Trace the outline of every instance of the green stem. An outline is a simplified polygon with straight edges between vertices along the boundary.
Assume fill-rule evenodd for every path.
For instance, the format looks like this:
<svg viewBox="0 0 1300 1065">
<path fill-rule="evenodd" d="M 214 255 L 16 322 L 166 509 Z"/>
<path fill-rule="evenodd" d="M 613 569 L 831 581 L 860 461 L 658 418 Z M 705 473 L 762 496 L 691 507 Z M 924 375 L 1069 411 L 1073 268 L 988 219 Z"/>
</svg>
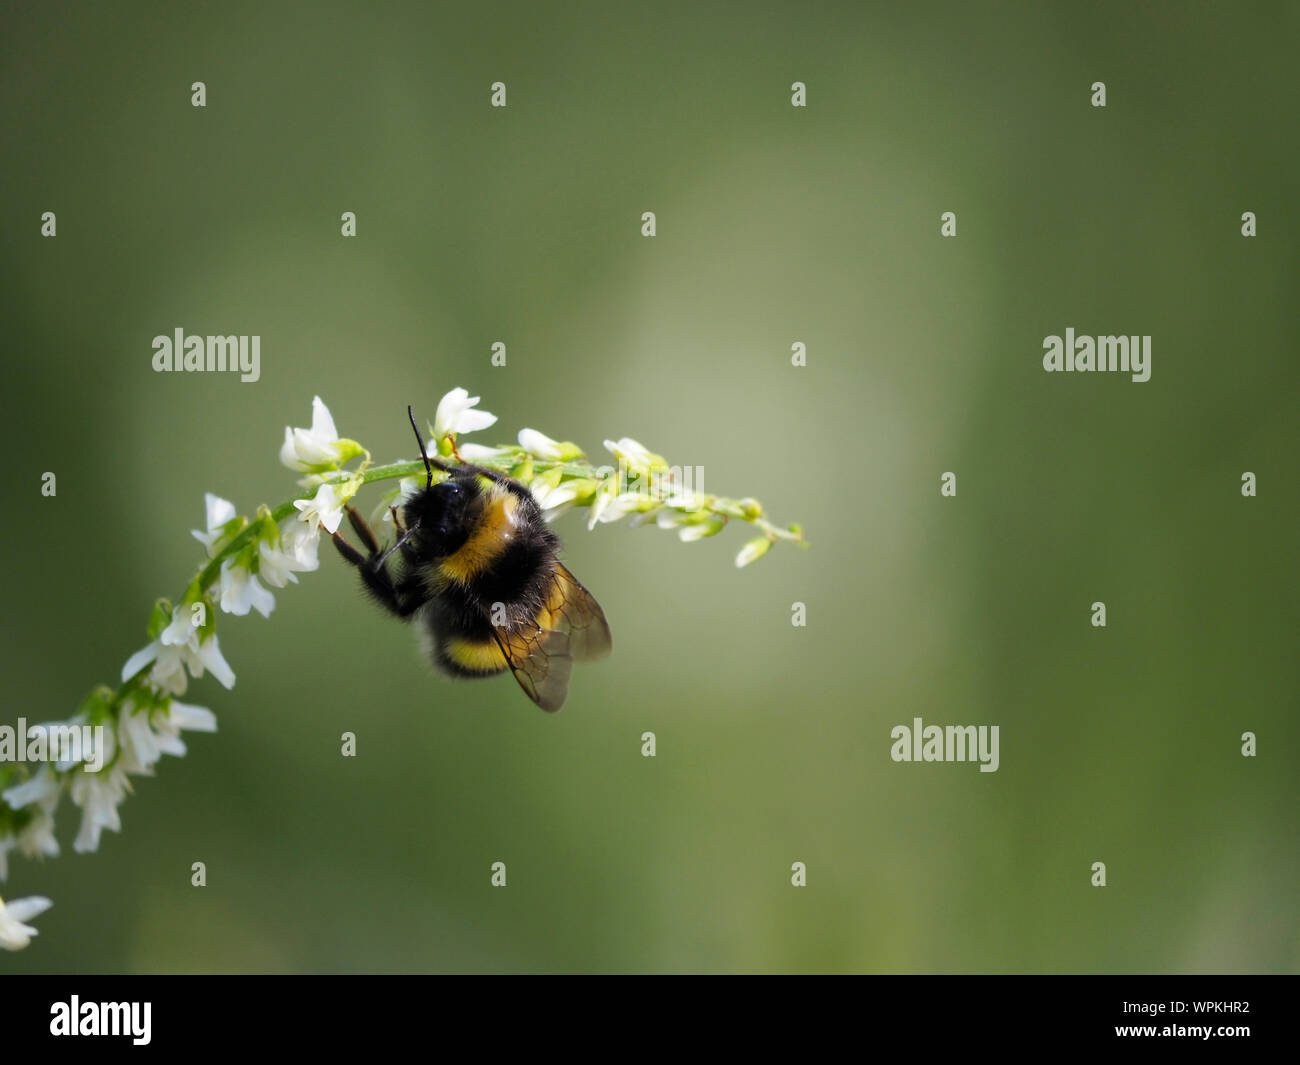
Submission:
<svg viewBox="0 0 1300 1065">
<path fill-rule="evenodd" d="M 182 604 L 187 605 L 197 601 L 218 577 L 223 563 L 237 553 L 259 534 L 260 520 L 254 519 L 200 569 L 186 591 Z M 364 468 L 355 474 L 363 484 L 425 474 L 423 460 L 411 460 Z M 534 459 L 534 466 L 549 470 L 558 469 L 565 475 L 583 478 L 596 478 L 598 468 L 589 464 L 570 462 L 550 462 Z M 761 516 L 748 520 L 774 540 L 785 540 L 807 546 L 801 530 L 783 528 L 773 525 Z M 313 498 L 315 488 L 281 503 L 269 511 L 270 520 L 278 524 L 295 512 L 294 502 Z M 735 516 L 716 506 L 717 497 L 709 496 L 703 500 L 703 508 L 726 519 Z M 521 451 L 515 461 L 481 464 L 507 474 L 523 456 Z M 143 670 L 127 684 L 134 682 L 143 674 Z"/>
</svg>

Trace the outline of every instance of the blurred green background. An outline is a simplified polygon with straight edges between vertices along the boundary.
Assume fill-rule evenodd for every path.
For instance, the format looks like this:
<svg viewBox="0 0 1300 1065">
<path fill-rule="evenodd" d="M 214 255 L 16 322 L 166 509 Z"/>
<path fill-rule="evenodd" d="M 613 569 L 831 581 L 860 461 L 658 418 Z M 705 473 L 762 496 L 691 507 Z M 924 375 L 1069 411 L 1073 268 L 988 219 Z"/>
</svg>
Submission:
<svg viewBox="0 0 1300 1065">
<path fill-rule="evenodd" d="M 507 441 L 525 424 L 588 446 L 626 434 L 704 473 L 708 490 L 761 497 L 774 519 L 804 523 L 814 549 L 779 548 L 744 572 L 731 565 L 743 531 L 687 546 L 666 532 L 560 519 L 570 565 L 603 602 L 616 636 L 612 660 L 578 669 L 563 713 L 538 713 L 506 678 L 458 686 L 432 676 L 407 630 L 366 603 L 332 552 L 263 618 L 218 619 L 237 687 L 194 682 L 186 698 L 214 709 L 221 727 L 141 781 L 96 855 L 72 854 L 78 811 L 61 806 L 62 857 L 39 865 L 14 856 L 5 895 L 54 898 L 30 949 L 0 958 L 5 971 L 1296 971 L 1300 966 L 1296 636 L 1297 171 L 1296 4 L 537 5 L 63 4 L 8 4 L 0 16 L 5 465 L 8 481 L 3 721 L 64 717 L 139 646 L 153 598 L 180 594 L 196 563 L 205 489 L 249 511 L 295 490 L 276 458 L 285 424 L 307 425 L 314 393 L 380 461 L 413 457 L 405 404 L 429 417 L 443 392 L 462 384 L 502 419 L 479 442 Z M 1153 335 L 1152 380 L 1043 373 L 1041 340 L 1065 330 Z M 262 336 L 262 381 L 151 371 L 151 338 L 175 329 Z M 890 728 L 912 721 L 1001 726 L 1001 769 L 892 763 Z M 939 213 L 957 212 L 958 237 L 940 239 Z M 358 733 L 359 758 L 339 757 L 342 731 Z M 488 886 L 495 860 L 508 863 L 509 887 Z M 488 107 L 495 80 L 508 84 L 508 108 Z M 958 498 L 940 498 L 942 472 L 957 472 Z M 1108 628 L 1089 625 L 1092 601 L 1107 602 Z M 1259 498 L 1241 498 L 1244 470 L 1258 474 Z M 642 731 L 658 734 L 658 757 L 640 757 Z M 808 108 L 789 106 L 793 81 L 807 83 Z M 807 629 L 790 626 L 791 602 L 807 603 Z M 57 238 L 38 236 L 45 210 L 57 212 Z M 58 473 L 57 498 L 39 495 L 44 470 Z M 210 886 L 190 887 L 190 863 L 202 860 Z M 791 862 L 807 863 L 808 887 L 790 886 Z M 207 83 L 207 109 L 189 105 L 194 80 Z M 1258 757 L 1240 756 L 1244 730 L 1258 733 Z M 1259 236 L 1239 235 L 1245 210 L 1258 214 Z"/>
</svg>

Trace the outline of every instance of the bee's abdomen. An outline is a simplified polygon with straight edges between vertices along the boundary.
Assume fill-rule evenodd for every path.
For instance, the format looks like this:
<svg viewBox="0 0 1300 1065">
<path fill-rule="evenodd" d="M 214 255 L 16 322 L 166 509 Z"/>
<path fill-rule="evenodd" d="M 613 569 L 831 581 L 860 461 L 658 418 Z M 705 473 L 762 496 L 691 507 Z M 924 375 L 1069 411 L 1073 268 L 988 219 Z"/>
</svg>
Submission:
<svg viewBox="0 0 1300 1065">
<path fill-rule="evenodd" d="M 522 585 L 511 585 L 508 573 L 488 572 L 468 585 L 448 584 L 427 607 L 425 622 L 433 639 L 435 665 L 454 676 L 479 676 L 501 672 L 509 666 L 496 635 L 536 629 L 545 606 L 541 586 L 551 572 L 551 555 L 545 554 L 532 559 L 526 567 L 527 576 Z M 523 577 L 525 569 L 522 565 L 518 575 Z"/>
<path fill-rule="evenodd" d="M 425 622 L 433 639 L 434 664 L 450 674 L 462 676 L 478 676 L 500 672 L 506 668 L 507 663 L 492 629 L 490 618 L 477 608 L 461 589 L 450 589 L 427 606 Z"/>
<path fill-rule="evenodd" d="M 499 645 L 492 637 L 486 642 L 475 642 L 458 636 L 435 642 L 435 664 L 445 672 L 454 676 L 477 677 L 496 674 L 506 670 L 508 663 Z"/>
</svg>

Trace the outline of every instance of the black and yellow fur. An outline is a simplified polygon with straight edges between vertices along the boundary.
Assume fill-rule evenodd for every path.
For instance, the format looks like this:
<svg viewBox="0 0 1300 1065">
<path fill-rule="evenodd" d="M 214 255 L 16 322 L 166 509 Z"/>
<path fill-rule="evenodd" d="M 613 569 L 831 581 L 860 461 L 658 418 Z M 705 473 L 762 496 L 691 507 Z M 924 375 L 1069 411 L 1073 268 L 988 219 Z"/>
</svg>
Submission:
<svg viewBox="0 0 1300 1065">
<path fill-rule="evenodd" d="M 556 710 L 564 702 L 572 659 L 596 658 L 610 651 L 609 629 L 599 605 L 558 560 L 559 540 L 547 525 L 537 503 L 524 485 L 486 468 L 468 465 L 452 467 L 424 456 L 429 475 L 426 486 L 393 515 L 398 534 L 396 544 L 383 554 L 368 525 L 354 509 L 348 508 L 349 521 L 369 553 L 367 558 L 336 533 L 333 540 L 342 557 L 359 569 L 366 589 L 380 605 L 402 619 L 416 618 L 431 638 L 434 664 L 453 676 L 482 677 L 512 669 L 523 690 L 543 709 Z M 402 566 L 394 573 L 387 559 L 399 550 Z M 434 467 L 448 475 L 433 484 Z"/>
</svg>

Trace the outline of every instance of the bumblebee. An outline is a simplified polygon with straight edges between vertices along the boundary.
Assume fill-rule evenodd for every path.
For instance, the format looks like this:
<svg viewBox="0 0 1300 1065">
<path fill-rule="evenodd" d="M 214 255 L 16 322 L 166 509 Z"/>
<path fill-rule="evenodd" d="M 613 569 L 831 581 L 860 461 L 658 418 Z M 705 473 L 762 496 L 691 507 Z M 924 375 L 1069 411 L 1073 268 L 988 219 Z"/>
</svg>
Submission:
<svg viewBox="0 0 1300 1065">
<path fill-rule="evenodd" d="M 526 695 L 546 712 L 558 711 L 565 699 L 573 660 L 600 658 L 611 651 L 611 633 L 600 605 L 558 559 L 559 542 L 527 487 L 495 471 L 467 463 L 454 466 L 429 458 L 410 407 L 408 413 L 427 473 L 426 486 L 392 513 L 397 535 L 393 545 L 383 552 L 369 526 L 353 507 L 347 508 L 348 520 L 369 553 L 365 556 L 337 531 L 332 539 L 342 557 L 359 570 L 365 589 L 378 604 L 401 619 L 417 621 L 428 640 L 435 667 L 452 676 L 476 678 L 511 671 Z M 401 566 L 390 567 L 389 559 L 398 552 Z M 434 484 L 434 469 L 448 475 Z"/>
</svg>

